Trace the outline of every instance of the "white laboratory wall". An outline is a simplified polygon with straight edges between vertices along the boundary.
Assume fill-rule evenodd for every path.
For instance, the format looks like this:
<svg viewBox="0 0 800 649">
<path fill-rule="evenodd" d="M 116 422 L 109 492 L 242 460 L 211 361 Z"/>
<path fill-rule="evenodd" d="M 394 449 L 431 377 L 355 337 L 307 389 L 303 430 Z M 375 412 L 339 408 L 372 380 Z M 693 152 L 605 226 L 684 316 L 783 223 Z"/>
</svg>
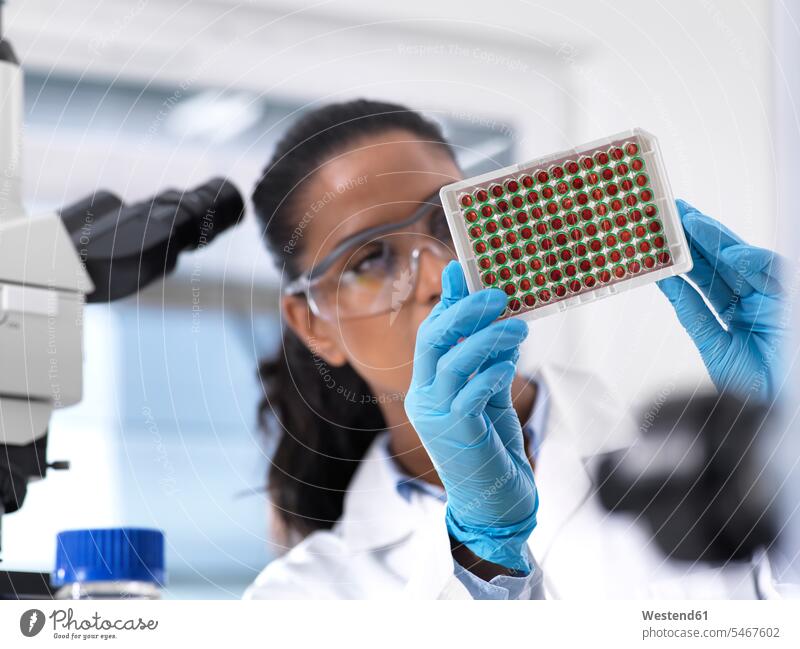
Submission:
<svg viewBox="0 0 800 649">
<path fill-rule="evenodd" d="M 796 574 L 800 575 L 800 517 L 797 495 L 800 491 L 800 438 L 797 434 L 800 406 L 795 396 L 800 390 L 800 310 L 796 307 L 800 278 L 798 267 L 800 244 L 800 234 L 795 225 L 797 210 L 794 198 L 796 180 L 800 174 L 800 68 L 797 64 L 800 59 L 800 2 L 788 3 L 776 9 L 773 21 L 779 64 L 774 67 L 773 76 L 775 91 L 775 127 L 773 139 L 777 152 L 778 175 L 778 212 L 782 237 L 793 246 L 790 255 L 789 294 L 795 302 L 793 321 L 793 340 L 785 356 L 789 386 L 787 393 L 790 397 L 785 400 L 783 426 L 776 427 L 762 450 L 766 465 L 773 483 L 784 487 L 778 491 L 782 515 L 786 521 L 783 531 L 782 546 Z"/>
<path fill-rule="evenodd" d="M 772 100 L 771 2 L 767 0 L 645 3 L 635 0 L 535 4 L 515 0 L 499 3 L 456 1 L 386 3 L 340 0 L 314 4 L 255 0 L 249 2 L 80 0 L 59 4 L 10 0 L 6 23 L 22 59 L 33 66 L 78 74 L 152 81 L 185 88 L 200 84 L 252 90 L 314 104 L 362 95 L 404 101 L 418 108 L 488 124 L 506 122 L 516 128 L 518 156 L 525 158 L 637 125 L 659 135 L 676 196 L 684 197 L 757 244 L 776 246 L 775 159 L 771 146 Z M 561 362 L 605 375 L 624 399 L 641 403 L 665 385 L 693 387 L 706 381 L 698 357 L 656 287 L 649 287 L 536 323 L 526 350 L 526 363 Z M 113 169 L 114 174 L 144 194 L 164 170 L 148 161 Z M 86 183 L 85 169 L 108 174 L 112 168 L 75 142 L 73 183 Z M 251 237 L 244 237 L 230 263 L 257 255 Z M 205 174 L 207 167 L 188 161 L 180 168 L 187 178 Z M 269 155 L 254 141 L 253 150 L 260 159 Z"/>
</svg>

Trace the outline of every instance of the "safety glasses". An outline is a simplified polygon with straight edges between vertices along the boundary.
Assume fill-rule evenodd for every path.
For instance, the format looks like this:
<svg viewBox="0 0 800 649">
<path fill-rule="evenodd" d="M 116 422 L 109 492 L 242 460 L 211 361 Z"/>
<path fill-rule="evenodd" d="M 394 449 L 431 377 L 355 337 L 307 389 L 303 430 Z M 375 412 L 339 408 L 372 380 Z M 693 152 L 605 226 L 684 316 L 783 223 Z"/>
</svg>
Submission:
<svg viewBox="0 0 800 649">
<path fill-rule="evenodd" d="M 305 295 L 312 312 L 323 319 L 347 320 L 398 311 L 413 292 L 416 285 L 421 255 L 425 250 L 441 260 L 450 260 L 456 257 L 450 233 L 437 191 L 419 204 L 408 217 L 398 222 L 381 224 L 361 231 L 342 241 L 332 252 L 306 272 L 285 285 L 284 292 L 290 295 Z"/>
</svg>

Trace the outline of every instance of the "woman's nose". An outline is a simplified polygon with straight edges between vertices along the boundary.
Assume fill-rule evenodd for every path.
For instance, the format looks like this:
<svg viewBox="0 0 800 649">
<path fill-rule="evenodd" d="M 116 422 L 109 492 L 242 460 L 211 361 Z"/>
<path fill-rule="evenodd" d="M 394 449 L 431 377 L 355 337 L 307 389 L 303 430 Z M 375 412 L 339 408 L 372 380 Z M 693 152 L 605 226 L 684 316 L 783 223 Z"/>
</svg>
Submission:
<svg viewBox="0 0 800 649">
<path fill-rule="evenodd" d="M 415 296 L 416 301 L 421 304 L 428 304 L 432 305 L 439 301 L 441 294 L 441 279 L 444 268 L 449 261 L 429 248 L 425 248 L 420 251 L 418 262 L 418 275 Z"/>
</svg>

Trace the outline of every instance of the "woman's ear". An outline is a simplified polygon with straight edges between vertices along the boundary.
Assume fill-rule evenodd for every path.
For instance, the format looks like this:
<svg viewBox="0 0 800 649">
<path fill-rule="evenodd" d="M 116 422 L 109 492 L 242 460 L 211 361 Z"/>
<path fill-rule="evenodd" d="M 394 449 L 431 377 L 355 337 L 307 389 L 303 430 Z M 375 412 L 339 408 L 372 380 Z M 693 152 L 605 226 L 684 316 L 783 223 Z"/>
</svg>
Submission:
<svg viewBox="0 0 800 649">
<path fill-rule="evenodd" d="M 306 300 L 303 296 L 289 295 L 282 295 L 281 300 L 281 306 L 287 326 L 299 337 L 312 353 L 318 356 L 331 366 L 339 367 L 347 363 L 347 359 L 335 338 L 330 335 L 330 327 L 311 311 Z"/>
</svg>

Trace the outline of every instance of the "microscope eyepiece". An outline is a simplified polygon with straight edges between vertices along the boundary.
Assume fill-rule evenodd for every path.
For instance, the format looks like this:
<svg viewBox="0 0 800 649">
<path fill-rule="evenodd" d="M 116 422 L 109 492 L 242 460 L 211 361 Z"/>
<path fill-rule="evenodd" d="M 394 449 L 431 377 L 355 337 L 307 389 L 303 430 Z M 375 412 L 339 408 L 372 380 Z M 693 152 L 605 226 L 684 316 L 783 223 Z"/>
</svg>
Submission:
<svg viewBox="0 0 800 649">
<path fill-rule="evenodd" d="M 99 192 L 61 211 L 61 217 L 96 288 L 87 298 L 90 303 L 119 299 L 137 292 L 152 282 L 165 277 L 174 269 L 178 256 L 182 251 L 202 248 L 224 231 L 240 221 L 244 212 L 244 201 L 237 188 L 227 179 L 215 178 L 190 191 L 167 190 L 146 201 L 128 206 L 108 192 Z"/>
<path fill-rule="evenodd" d="M 175 206 L 185 211 L 194 227 L 187 227 L 182 236 L 183 249 L 189 250 L 205 246 L 220 233 L 239 222 L 244 210 L 244 202 L 237 188 L 225 178 L 214 178 L 193 190 L 181 193 L 174 190 L 166 191 L 152 199 L 153 213 L 157 218 L 170 215 L 169 206 Z"/>
</svg>

